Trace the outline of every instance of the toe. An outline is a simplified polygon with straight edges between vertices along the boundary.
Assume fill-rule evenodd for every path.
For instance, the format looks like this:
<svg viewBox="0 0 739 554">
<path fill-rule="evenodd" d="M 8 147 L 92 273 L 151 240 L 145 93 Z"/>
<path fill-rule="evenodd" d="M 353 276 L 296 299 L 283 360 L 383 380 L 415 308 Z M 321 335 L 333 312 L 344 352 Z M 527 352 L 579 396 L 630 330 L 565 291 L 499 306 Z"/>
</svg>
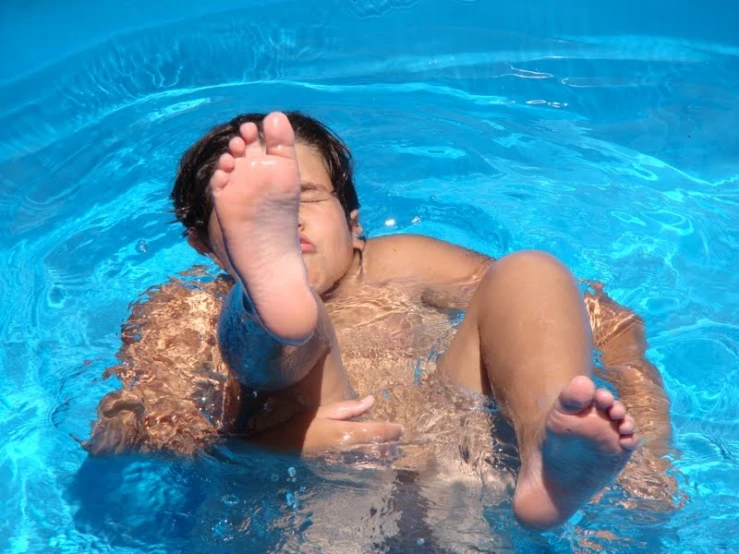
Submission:
<svg viewBox="0 0 739 554">
<path fill-rule="evenodd" d="M 248 122 L 241 125 L 239 129 L 241 136 L 246 144 L 249 145 L 256 142 L 258 138 L 258 129 L 255 123 L 251 122 Z"/>
<path fill-rule="evenodd" d="M 613 402 L 613 404 L 608 413 L 609 417 L 612 421 L 618 421 L 623 420 L 626 415 L 626 409 L 624 405 L 619 401 Z"/>
<path fill-rule="evenodd" d="M 592 404 L 595 388 L 592 380 L 585 376 L 577 376 L 561 392 L 559 398 L 559 403 L 563 411 L 571 413 L 576 413 L 583 410 Z"/>
<path fill-rule="evenodd" d="M 269 113 L 263 123 L 266 152 L 268 155 L 272 155 L 295 159 L 295 151 L 294 147 L 295 139 L 294 132 L 290 123 L 286 115 L 280 112 Z"/>
<path fill-rule="evenodd" d="M 232 138 L 229 142 L 229 150 L 231 154 L 235 157 L 241 157 L 245 155 L 246 149 L 246 143 L 241 137 L 237 136 Z"/>
<path fill-rule="evenodd" d="M 621 435 L 633 435 L 636 430 L 636 424 L 634 418 L 628 415 L 619 423 L 618 430 Z"/>
<path fill-rule="evenodd" d="M 235 160 L 233 156 L 228 153 L 224 153 L 219 159 L 217 164 L 217 168 L 227 173 L 232 171 L 235 166 Z"/>
<path fill-rule="evenodd" d="M 638 435 L 634 434 L 632 435 L 626 435 L 619 438 L 619 444 L 623 449 L 628 450 L 632 450 L 636 449 L 639 443 L 639 439 Z"/>
<path fill-rule="evenodd" d="M 210 181 L 210 188 L 216 191 L 220 190 L 224 188 L 228 182 L 228 173 L 218 168 L 213 174 Z"/>
<path fill-rule="evenodd" d="M 597 409 L 603 411 L 608 411 L 614 404 L 614 398 L 613 394 L 609 391 L 605 389 L 598 389 L 595 393 L 594 400 L 595 398 L 595 404 Z"/>
</svg>

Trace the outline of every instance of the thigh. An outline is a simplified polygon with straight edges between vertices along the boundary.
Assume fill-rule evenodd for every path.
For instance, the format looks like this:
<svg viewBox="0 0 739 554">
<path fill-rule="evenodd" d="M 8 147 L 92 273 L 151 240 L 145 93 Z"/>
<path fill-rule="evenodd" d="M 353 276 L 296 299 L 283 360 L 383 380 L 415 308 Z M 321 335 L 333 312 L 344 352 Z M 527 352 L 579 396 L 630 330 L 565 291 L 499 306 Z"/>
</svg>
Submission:
<svg viewBox="0 0 739 554">
<path fill-rule="evenodd" d="M 446 378 L 475 392 L 490 394 L 493 388 L 506 388 L 518 373 L 510 371 L 511 367 L 519 367 L 523 359 L 530 365 L 540 365 L 543 357 L 560 353 L 575 360 L 571 365 L 580 367 L 583 359 L 590 359 L 592 343 L 587 316 L 576 282 L 567 268 L 554 258 L 544 252 L 524 251 L 508 255 L 494 262 L 483 276 L 471 301 L 464 319 L 447 352 L 440 361 L 439 369 Z"/>
<path fill-rule="evenodd" d="M 479 328 L 473 302 L 453 338 L 447 351 L 443 354 L 438 363 L 437 370 L 439 376 L 450 382 L 480 394 L 490 394 L 490 387 L 485 369 L 482 361 Z"/>
</svg>

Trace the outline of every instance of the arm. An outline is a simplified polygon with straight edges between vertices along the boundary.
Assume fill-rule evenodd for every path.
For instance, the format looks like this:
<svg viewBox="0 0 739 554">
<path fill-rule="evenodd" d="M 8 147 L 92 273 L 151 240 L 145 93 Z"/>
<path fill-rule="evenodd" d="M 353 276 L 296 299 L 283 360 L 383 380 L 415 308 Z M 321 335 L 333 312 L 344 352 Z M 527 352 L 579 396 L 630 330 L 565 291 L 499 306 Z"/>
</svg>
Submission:
<svg viewBox="0 0 739 554">
<path fill-rule="evenodd" d="M 300 396 L 301 404 L 310 408 L 353 397 L 353 392 L 345 375 L 333 327 L 322 301 L 316 296 L 318 308 L 318 323 L 310 339 L 304 344 L 296 346 L 282 343 L 261 326 L 241 283 L 237 281 L 224 301 L 218 324 L 218 341 L 221 354 L 231 373 L 242 385 L 254 391 L 267 392 L 285 391 L 287 395 Z"/>
<path fill-rule="evenodd" d="M 593 290 L 586 292 L 585 303 L 589 314 L 593 336 L 594 345 L 600 352 L 603 369 L 600 376 L 611 382 L 617 387 L 620 397 L 638 423 L 640 432 L 650 448 L 665 453 L 671 432 L 669 413 L 669 402 L 659 370 L 645 358 L 647 346 L 643 319 L 630 310 L 612 300 L 603 290 L 602 285 L 593 285 Z"/>
<path fill-rule="evenodd" d="M 618 304 L 607 295 L 600 284 L 591 284 L 592 290 L 585 293 L 585 302 L 590 318 L 594 344 L 601 354 L 602 369 L 595 368 L 598 375 L 616 386 L 620 398 L 636 421 L 644 445 L 634 453 L 630 462 L 616 480 L 631 495 L 622 501 L 628 507 L 636 506 L 633 499 L 637 498 L 648 502 L 655 511 L 672 510 L 681 506 L 685 501 L 685 496 L 679 489 L 668 454 L 672 451 L 668 442 L 671 436 L 670 405 L 659 370 L 646 359 L 646 344 L 644 321 L 632 311 Z"/>
<path fill-rule="evenodd" d="M 217 312 L 223 282 L 209 283 L 197 289 L 190 290 L 179 280 L 172 279 L 165 284 L 148 289 L 134 305 L 132 311 L 121 332 L 122 345 L 117 355 L 119 363 L 105 371 L 105 378 L 115 376 L 121 381 L 122 387 L 107 394 L 100 401 L 90 437 L 83 445 L 91 454 L 115 454 L 127 451 L 163 451 L 188 455 L 207 446 L 216 439 L 221 416 L 218 398 L 218 383 L 227 379 L 219 363 L 213 329 L 213 314 Z M 211 422 L 195 400 L 204 398 L 209 414 L 216 422 Z"/>
</svg>

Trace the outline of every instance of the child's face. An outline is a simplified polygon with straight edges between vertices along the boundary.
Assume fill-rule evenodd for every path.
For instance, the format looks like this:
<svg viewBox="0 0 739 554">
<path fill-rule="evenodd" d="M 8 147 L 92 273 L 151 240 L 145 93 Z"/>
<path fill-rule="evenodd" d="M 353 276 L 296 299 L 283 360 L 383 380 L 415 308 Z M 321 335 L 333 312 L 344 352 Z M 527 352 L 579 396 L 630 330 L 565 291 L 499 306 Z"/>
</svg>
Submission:
<svg viewBox="0 0 739 554">
<path fill-rule="evenodd" d="M 299 215 L 299 230 L 304 261 L 307 267 L 309 283 L 315 292 L 320 295 L 329 290 L 344 277 L 351 266 L 354 256 L 354 249 L 361 249 L 364 243 L 358 238 L 361 231 L 358 222 L 356 209 L 351 215 L 349 226 L 343 208 L 335 195 L 332 183 L 322 157 L 313 147 L 298 142 L 296 146 L 297 159 L 302 183 L 301 201 Z M 222 234 L 216 218 L 211 214 L 209 225 L 210 250 L 215 254 L 221 266 L 235 277 L 235 273 L 228 262 Z"/>
</svg>

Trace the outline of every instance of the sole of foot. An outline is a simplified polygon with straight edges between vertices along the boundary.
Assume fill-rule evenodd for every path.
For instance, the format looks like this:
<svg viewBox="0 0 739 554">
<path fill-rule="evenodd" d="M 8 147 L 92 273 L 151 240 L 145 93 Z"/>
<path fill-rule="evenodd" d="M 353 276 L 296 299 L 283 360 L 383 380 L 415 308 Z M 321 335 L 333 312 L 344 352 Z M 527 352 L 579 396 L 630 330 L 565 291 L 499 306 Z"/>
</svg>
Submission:
<svg viewBox="0 0 739 554">
<path fill-rule="evenodd" d="M 295 148 L 295 135 L 287 117 L 281 113 L 271 113 L 263 121 L 264 145 L 260 142 L 256 125 L 248 122 L 240 127 L 240 134 L 229 142 L 229 152 L 222 155 L 210 180 L 210 186 L 214 200 L 216 216 L 222 232 L 229 263 L 240 280 L 263 327 L 280 341 L 289 344 L 301 344 L 308 340 L 316 328 L 318 317 L 317 301 L 308 283 L 307 273 L 300 248 L 298 229 L 301 183 Z"/>
<path fill-rule="evenodd" d="M 612 394 L 604 389 L 596 389 L 592 379 L 578 375 L 561 392 L 546 421 L 546 429 L 541 447 L 523 459 L 514 497 L 514 514 L 521 524 L 528 527 L 543 529 L 563 523 L 578 509 L 611 482 L 624 466 L 638 443 L 635 422 L 621 402 L 615 400 Z"/>
</svg>

